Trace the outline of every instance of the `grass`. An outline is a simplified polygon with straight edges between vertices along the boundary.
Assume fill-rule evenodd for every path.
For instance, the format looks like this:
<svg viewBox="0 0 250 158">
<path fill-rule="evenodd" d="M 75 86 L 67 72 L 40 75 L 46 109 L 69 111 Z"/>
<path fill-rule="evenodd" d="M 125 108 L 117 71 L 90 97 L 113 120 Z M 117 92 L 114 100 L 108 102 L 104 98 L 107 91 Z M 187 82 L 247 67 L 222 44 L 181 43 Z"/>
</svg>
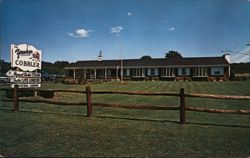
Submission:
<svg viewBox="0 0 250 158">
<path fill-rule="evenodd" d="M 86 118 L 86 107 L 77 107 L 42 104 L 20 103 L 20 108 L 23 112 L 12 112 L 9 110 L 0 110 L 0 125 L 1 133 L 0 145 L 1 149 L 0 154 L 4 156 L 77 156 L 94 157 L 98 156 L 111 157 L 222 157 L 246 157 L 250 155 L 250 115 L 223 114 L 217 114 L 193 112 L 187 112 L 187 118 L 188 124 L 184 125 L 179 125 L 179 111 L 165 111 L 133 110 L 93 107 L 93 118 Z M 250 81 L 244 82 L 129 82 L 127 86 L 116 83 L 111 83 L 97 84 L 92 86 L 92 91 L 103 90 L 142 91 L 178 92 L 181 87 L 185 88 L 186 93 L 202 93 L 217 94 L 240 95 L 250 95 Z M 93 95 L 93 102 L 116 103 L 141 105 L 179 105 L 179 98 L 171 97 L 159 97 L 119 95 Z M 240 101 L 230 100 L 198 99 L 193 99 L 189 98 L 186 102 L 188 106 L 216 108 L 223 109 L 249 109 L 250 101 L 244 100 Z M 85 102 L 85 96 L 81 94 L 61 93 L 56 93 L 56 99 L 62 101 L 78 102 L 80 101 Z M 86 86 L 82 85 L 43 84 L 43 89 L 65 89 L 84 90 Z M 1 102 L 0 108 L 11 108 L 13 103 L 7 103 Z M 35 112 L 25 112 L 26 111 L 37 111 Z"/>
</svg>

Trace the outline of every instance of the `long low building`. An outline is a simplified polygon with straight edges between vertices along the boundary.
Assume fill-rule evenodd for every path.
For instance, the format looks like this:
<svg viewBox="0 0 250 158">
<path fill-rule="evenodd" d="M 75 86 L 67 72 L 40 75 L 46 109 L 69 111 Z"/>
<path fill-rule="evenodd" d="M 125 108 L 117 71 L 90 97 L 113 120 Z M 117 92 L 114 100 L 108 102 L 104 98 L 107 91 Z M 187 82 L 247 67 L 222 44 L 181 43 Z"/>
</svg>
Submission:
<svg viewBox="0 0 250 158">
<path fill-rule="evenodd" d="M 65 68 L 67 78 L 78 79 L 110 79 L 137 80 L 227 80 L 230 76 L 230 57 L 228 54 L 218 57 L 180 57 L 158 58 L 152 58 L 149 56 L 144 56 L 139 59 L 108 60 L 98 60 L 78 61 Z"/>
</svg>

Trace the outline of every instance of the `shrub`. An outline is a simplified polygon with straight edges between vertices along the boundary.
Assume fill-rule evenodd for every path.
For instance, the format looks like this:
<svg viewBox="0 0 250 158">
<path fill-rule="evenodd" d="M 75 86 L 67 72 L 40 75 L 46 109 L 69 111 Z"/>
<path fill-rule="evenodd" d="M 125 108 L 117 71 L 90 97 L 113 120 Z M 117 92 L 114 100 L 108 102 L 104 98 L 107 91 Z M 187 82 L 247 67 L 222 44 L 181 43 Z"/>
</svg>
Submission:
<svg viewBox="0 0 250 158">
<path fill-rule="evenodd" d="M 54 92 L 52 91 L 38 91 L 38 95 L 45 98 L 53 98 L 54 96 Z"/>
<path fill-rule="evenodd" d="M 144 81 L 145 80 L 146 81 L 150 81 L 150 78 L 149 77 L 145 77 Z"/>
<path fill-rule="evenodd" d="M 18 94 L 19 97 L 33 97 L 35 93 L 33 90 L 26 90 L 24 91 L 19 91 Z M 5 93 L 5 97 L 10 98 L 14 98 L 14 89 L 6 89 Z"/>
<path fill-rule="evenodd" d="M 159 81 L 159 77 L 152 77 L 152 81 Z"/>
</svg>

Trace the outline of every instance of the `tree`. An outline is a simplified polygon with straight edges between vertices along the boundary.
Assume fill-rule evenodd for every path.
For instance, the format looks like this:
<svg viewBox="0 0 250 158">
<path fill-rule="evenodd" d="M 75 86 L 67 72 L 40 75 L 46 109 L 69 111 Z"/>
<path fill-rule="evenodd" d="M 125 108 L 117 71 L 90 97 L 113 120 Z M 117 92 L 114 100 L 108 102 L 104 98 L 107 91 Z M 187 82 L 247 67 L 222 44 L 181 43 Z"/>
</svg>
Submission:
<svg viewBox="0 0 250 158">
<path fill-rule="evenodd" d="M 3 61 L 5 60 L 0 59 L 0 75 L 2 75 L 6 74 L 7 71 L 11 69 L 10 68 L 11 64 L 8 62 Z"/>
<path fill-rule="evenodd" d="M 59 75 L 64 74 L 65 70 L 64 72 L 64 67 L 65 67 L 69 66 L 69 62 L 67 61 L 55 61 L 54 63 L 48 62 L 43 61 L 42 64 L 42 70 L 45 71 L 50 74 Z"/>
<path fill-rule="evenodd" d="M 182 57 L 182 56 L 178 51 L 174 51 L 172 50 L 167 53 L 165 55 L 166 58 L 173 57 Z"/>
<path fill-rule="evenodd" d="M 143 56 L 142 55 L 141 59 L 152 59 L 152 57 L 147 55 Z"/>
<path fill-rule="evenodd" d="M 67 61 L 58 61 L 54 62 L 54 65 L 58 67 L 64 67 L 69 65 L 69 62 Z"/>
</svg>

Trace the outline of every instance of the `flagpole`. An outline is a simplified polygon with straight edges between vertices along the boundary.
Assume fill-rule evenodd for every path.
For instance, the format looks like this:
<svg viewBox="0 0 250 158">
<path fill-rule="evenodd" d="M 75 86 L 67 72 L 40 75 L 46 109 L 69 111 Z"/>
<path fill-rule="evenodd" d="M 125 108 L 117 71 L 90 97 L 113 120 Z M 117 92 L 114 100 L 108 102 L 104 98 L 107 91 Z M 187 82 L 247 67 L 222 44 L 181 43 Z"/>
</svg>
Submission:
<svg viewBox="0 0 250 158">
<path fill-rule="evenodd" d="M 123 56 L 122 58 L 123 52 L 123 48 L 122 37 L 121 39 L 120 43 L 121 41 L 120 45 L 121 49 L 120 47 L 121 51 L 120 54 L 121 62 L 120 60 L 121 64 L 120 62 L 121 66 L 121 73 L 120 71 L 121 79 L 121 83 L 123 83 L 123 58 L 122 60 Z"/>
</svg>

